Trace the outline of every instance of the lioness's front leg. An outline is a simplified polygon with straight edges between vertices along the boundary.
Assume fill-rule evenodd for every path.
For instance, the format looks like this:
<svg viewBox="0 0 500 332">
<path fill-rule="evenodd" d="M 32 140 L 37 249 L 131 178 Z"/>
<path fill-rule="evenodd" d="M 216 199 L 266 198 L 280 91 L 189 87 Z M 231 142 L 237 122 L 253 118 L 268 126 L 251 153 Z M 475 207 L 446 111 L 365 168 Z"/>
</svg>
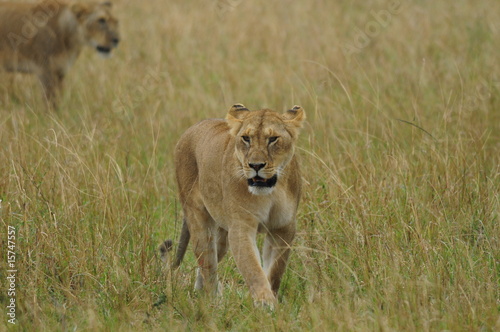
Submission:
<svg viewBox="0 0 500 332">
<path fill-rule="evenodd" d="M 277 301 L 271 289 L 270 284 L 261 266 L 258 249 L 256 243 L 257 227 L 253 227 L 238 225 L 234 225 L 229 229 L 228 238 L 230 247 L 237 266 L 249 287 L 255 302 L 261 304 L 272 306 Z"/>
<path fill-rule="evenodd" d="M 280 285 L 282 277 L 285 271 L 290 252 L 291 244 L 295 235 L 295 224 L 294 222 L 282 228 L 275 230 L 270 230 L 265 239 L 263 249 L 263 260 L 264 270 L 269 280 L 273 293 L 277 295 Z"/>
<path fill-rule="evenodd" d="M 46 69 L 39 77 L 39 78 L 43 88 L 44 94 L 49 106 L 53 108 L 57 108 L 57 103 L 59 95 L 62 90 L 62 83 L 64 79 L 64 74 L 62 71 Z"/>
</svg>

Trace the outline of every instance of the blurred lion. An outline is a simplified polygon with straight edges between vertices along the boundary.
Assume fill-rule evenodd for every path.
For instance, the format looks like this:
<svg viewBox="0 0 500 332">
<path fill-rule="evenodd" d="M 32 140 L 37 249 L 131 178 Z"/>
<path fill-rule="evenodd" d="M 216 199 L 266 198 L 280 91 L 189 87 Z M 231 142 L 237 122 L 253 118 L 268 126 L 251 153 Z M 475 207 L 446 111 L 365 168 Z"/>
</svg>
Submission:
<svg viewBox="0 0 500 332">
<path fill-rule="evenodd" d="M 107 56 L 119 44 L 118 21 L 110 12 L 112 6 L 110 2 L 94 3 L 64 3 L 57 0 L 45 0 L 38 3 L 22 3 L 0 2 L 0 68 L 6 71 L 30 73 L 37 75 L 41 82 L 47 101 L 55 108 L 65 75 L 78 56 L 85 45 L 92 47 L 101 55 Z"/>
</svg>

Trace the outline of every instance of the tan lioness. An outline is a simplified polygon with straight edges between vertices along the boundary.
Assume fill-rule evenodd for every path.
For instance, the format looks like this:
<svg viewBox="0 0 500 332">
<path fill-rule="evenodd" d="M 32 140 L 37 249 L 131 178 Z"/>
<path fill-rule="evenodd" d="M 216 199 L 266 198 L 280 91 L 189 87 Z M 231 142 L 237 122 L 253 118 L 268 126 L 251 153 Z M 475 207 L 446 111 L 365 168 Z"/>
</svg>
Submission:
<svg viewBox="0 0 500 332">
<path fill-rule="evenodd" d="M 65 75 L 85 45 L 89 45 L 102 55 L 109 55 L 112 49 L 116 47 L 119 41 L 118 22 L 111 14 L 111 2 L 95 3 L 78 3 L 68 4 L 55 0 L 45 0 L 38 3 L 22 3 L 0 2 L 0 69 L 36 74 L 41 82 L 47 99 L 52 105 L 56 105 L 57 96 L 60 92 Z"/>
<path fill-rule="evenodd" d="M 256 304 L 274 305 L 282 276 L 285 270 L 296 228 L 296 213 L 301 192 L 301 173 L 295 154 L 295 143 L 306 114 L 299 105 L 282 114 L 266 109 L 251 112 L 240 103 L 231 108 L 225 119 L 214 119 L 202 121 L 187 130 L 180 139 L 175 150 L 176 175 L 184 214 L 184 223 L 174 265 L 176 267 L 180 264 L 190 239 L 199 265 L 198 275 L 195 288 L 217 291 L 217 265 L 227 251 L 227 241 L 238 267 L 250 289 Z M 267 233 L 263 247 L 263 268 L 256 242 L 257 232 Z M 167 240 L 161 249 L 164 254 L 172 243 Z"/>
</svg>

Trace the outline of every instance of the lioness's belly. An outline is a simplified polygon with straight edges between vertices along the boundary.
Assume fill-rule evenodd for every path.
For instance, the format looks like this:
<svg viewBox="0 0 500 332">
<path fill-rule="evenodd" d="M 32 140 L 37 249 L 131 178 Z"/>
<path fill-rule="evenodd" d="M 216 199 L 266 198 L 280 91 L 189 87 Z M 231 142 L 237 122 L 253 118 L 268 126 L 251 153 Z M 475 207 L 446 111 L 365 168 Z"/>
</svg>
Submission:
<svg viewBox="0 0 500 332">
<path fill-rule="evenodd" d="M 0 54 L 0 63 L 3 70 L 10 72 L 15 72 L 32 73 L 36 72 L 37 68 L 37 67 L 33 62 L 25 60 L 18 60 L 16 56 L 9 58 L 1 53 Z"/>
</svg>

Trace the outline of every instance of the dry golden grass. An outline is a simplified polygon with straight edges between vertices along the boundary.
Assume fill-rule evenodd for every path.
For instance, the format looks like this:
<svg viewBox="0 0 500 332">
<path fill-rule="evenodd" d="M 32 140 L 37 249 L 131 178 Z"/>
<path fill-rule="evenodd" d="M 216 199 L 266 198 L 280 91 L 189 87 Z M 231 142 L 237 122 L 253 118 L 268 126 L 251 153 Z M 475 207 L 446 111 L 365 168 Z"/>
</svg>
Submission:
<svg viewBox="0 0 500 332">
<path fill-rule="evenodd" d="M 126 2 L 115 0 L 115 11 L 121 21 L 122 41 L 113 59 L 103 60 L 87 49 L 69 73 L 59 112 L 49 112 L 42 106 L 40 89 L 34 77 L 2 74 L 0 78 L 0 150 L 1 248 L 7 248 L 7 226 L 16 227 L 16 268 L 17 330 L 187 330 L 442 331 L 498 331 L 500 327 L 500 96 L 500 3 L 496 1 L 401 1 L 401 6 L 384 24 L 377 22 L 371 11 L 388 10 L 392 2 L 216 0 Z M 229 106 L 238 101 L 253 109 L 267 107 L 281 111 L 297 103 L 305 107 L 309 120 L 299 143 L 305 187 L 298 220 L 299 233 L 280 294 L 281 304 L 273 314 L 254 307 L 230 255 L 220 267 L 220 277 L 225 287 L 223 297 L 212 300 L 193 294 L 195 262 L 190 252 L 179 272 L 171 273 L 162 266 L 155 251 L 162 240 L 179 235 L 181 217 L 173 176 L 172 149 L 181 133 L 193 123 L 208 117 L 223 117 Z M 10 327 L 6 309 L 9 299 L 5 288 L 7 257 L 1 251 L 0 331 Z M 372 35 L 363 39 L 360 30 Z M 360 46 L 352 55 L 347 50 Z"/>
</svg>

